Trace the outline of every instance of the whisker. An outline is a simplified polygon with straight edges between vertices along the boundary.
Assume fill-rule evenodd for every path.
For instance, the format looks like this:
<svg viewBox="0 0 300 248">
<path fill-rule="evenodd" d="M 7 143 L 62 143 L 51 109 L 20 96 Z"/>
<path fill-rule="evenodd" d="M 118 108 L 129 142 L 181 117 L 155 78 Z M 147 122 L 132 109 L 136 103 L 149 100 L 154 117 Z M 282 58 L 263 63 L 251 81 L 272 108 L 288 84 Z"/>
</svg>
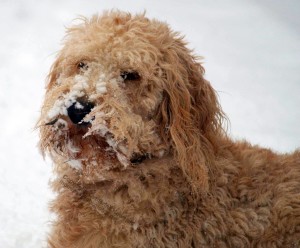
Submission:
<svg viewBox="0 0 300 248">
<path fill-rule="evenodd" d="M 58 120 L 59 119 L 55 119 L 49 122 L 44 124 L 45 125 L 54 125 Z"/>
</svg>

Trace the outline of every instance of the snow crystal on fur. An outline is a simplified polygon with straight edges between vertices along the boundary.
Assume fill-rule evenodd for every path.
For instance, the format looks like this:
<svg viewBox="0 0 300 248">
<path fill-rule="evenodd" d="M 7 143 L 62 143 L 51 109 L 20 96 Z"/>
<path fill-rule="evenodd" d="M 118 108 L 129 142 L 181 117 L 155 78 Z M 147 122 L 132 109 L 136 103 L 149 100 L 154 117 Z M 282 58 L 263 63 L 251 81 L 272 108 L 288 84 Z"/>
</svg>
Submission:
<svg viewBox="0 0 300 248">
<path fill-rule="evenodd" d="M 66 162 L 73 168 L 77 170 L 78 170 L 82 169 L 82 165 L 81 161 L 77 160 L 73 159 L 75 160 L 70 160 Z"/>
</svg>

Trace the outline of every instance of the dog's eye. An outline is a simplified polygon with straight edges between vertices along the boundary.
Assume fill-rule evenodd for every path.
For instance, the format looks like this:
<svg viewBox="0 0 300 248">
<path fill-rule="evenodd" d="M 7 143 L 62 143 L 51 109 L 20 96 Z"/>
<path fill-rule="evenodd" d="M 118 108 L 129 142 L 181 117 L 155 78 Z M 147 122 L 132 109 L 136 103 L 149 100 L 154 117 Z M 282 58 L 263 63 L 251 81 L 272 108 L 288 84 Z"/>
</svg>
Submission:
<svg viewBox="0 0 300 248">
<path fill-rule="evenodd" d="M 128 71 L 125 71 L 121 72 L 120 76 L 122 77 L 124 81 L 135 81 L 140 80 L 141 77 L 140 76 L 138 73 L 138 72 L 133 71 L 129 72 Z"/>
<path fill-rule="evenodd" d="M 77 69 L 82 70 L 87 70 L 88 68 L 88 66 L 86 62 L 82 62 L 82 61 L 77 64 Z"/>
</svg>

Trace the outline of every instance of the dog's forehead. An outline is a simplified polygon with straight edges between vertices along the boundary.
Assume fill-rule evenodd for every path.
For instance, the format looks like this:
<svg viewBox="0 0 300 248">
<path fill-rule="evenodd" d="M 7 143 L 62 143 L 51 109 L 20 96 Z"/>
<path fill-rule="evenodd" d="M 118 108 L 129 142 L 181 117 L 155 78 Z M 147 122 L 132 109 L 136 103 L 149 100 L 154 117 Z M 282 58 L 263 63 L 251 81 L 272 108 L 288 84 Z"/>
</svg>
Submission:
<svg viewBox="0 0 300 248">
<path fill-rule="evenodd" d="M 119 64 L 126 63 L 127 59 L 134 57 L 134 61 L 138 63 L 143 62 L 151 62 L 151 54 L 155 54 L 156 58 L 162 55 L 163 45 L 168 41 L 167 36 L 168 32 L 163 32 L 156 26 L 160 25 L 165 29 L 169 28 L 163 23 L 152 22 L 145 18 L 143 18 L 137 21 L 133 18 L 123 22 L 109 22 L 100 20 L 83 24 L 69 30 L 66 42 L 64 48 L 65 57 L 79 58 L 85 58 L 93 60 L 115 62 Z"/>
</svg>

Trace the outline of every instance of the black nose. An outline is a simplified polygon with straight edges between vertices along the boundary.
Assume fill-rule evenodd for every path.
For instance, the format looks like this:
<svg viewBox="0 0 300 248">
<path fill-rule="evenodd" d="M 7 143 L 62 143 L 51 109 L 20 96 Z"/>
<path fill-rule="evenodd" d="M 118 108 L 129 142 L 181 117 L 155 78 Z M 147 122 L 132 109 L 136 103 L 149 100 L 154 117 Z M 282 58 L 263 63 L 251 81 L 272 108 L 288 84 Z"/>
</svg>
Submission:
<svg viewBox="0 0 300 248">
<path fill-rule="evenodd" d="M 83 125 L 87 125 L 88 123 L 89 122 L 84 122 L 83 120 L 86 115 L 89 114 L 94 106 L 94 104 L 90 102 L 87 102 L 77 101 L 71 105 L 67 110 L 68 115 L 70 119 L 74 124 Z"/>
</svg>

